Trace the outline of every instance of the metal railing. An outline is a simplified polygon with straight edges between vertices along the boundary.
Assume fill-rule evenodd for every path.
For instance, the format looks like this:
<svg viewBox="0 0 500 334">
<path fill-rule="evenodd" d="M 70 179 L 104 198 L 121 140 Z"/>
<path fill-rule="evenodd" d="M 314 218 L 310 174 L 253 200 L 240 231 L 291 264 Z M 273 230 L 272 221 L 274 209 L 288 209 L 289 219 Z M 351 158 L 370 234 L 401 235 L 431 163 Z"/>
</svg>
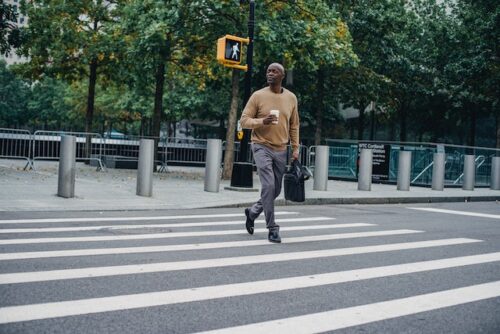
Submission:
<svg viewBox="0 0 500 334">
<path fill-rule="evenodd" d="M 33 168 L 31 157 L 32 143 L 32 136 L 31 132 L 27 130 L 17 129 L 0 128 L 0 158 L 13 159 L 23 159 L 27 161 L 24 170 Z"/>
<path fill-rule="evenodd" d="M 128 164 L 133 167 L 136 168 L 136 165 L 139 160 L 139 155 L 140 139 L 148 139 L 155 140 L 158 144 L 157 154 L 155 156 L 155 162 L 159 167 L 158 172 L 167 172 L 166 148 L 162 139 L 158 137 L 148 136 L 126 136 L 126 138 L 120 139 L 112 139 L 108 138 L 104 139 L 104 149 L 103 158 L 105 165 L 115 167 L 121 165 Z"/>
<path fill-rule="evenodd" d="M 39 130 L 34 132 L 32 139 L 32 156 L 33 168 L 35 168 L 35 160 L 60 160 L 60 152 L 61 136 L 67 135 L 76 136 L 76 161 L 95 161 L 98 165 L 98 170 L 104 170 L 105 168 L 102 162 L 101 158 L 103 154 L 104 141 L 101 135 L 96 133 L 75 132 L 53 131 L 43 131 Z"/>
<path fill-rule="evenodd" d="M 477 175 L 477 170 L 483 165 L 486 160 L 486 157 L 481 155 L 480 155 L 476 157 L 474 161 L 475 161 L 475 165 L 476 173 Z M 453 182 L 454 185 L 458 184 L 462 179 L 464 175 L 464 173 L 461 173 L 459 177 L 454 181 Z"/>
<path fill-rule="evenodd" d="M 0 158 L 26 160 L 25 169 L 34 167 L 34 160 L 59 160 L 59 155 L 61 136 L 70 135 L 77 137 L 77 146 L 76 155 L 77 161 L 88 161 L 102 170 L 112 161 L 137 162 L 139 157 L 139 145 L 141 139 L 152 139 L 158 141 L 158 148 L 155 160 L 160 167 L 158 171 L 167 171 L 168 164 L 186 166 L 205 166 L 208 140 L 191 138 L 130 136 L 118 139 L 103 139 L 101 135 L 96 133 L 53 131 L 37 131 L 32 135 L 29 130 L 0 128 Z M 411 183 L 415 185 L 430 185 L 432 180 L 433 152 L 445 152 L 445 186 L 459 186 L 463 179 L 464 155 L 473 153 L 476 157 L 476 186 L 486 186 L 490 184 L 492 157 L 500 155 L 499 149 L 430 143 L 423 143 L 379 141 L 362 141 L 362 143 L 383 144 L 388 153 L 388 182 L 396 182 L 397 176 L 399 150 L 412 150 Z M 358 141 L 329 139 L 325 141 L 329 147 L 329 177 L 357 181 L 358 149 Z M 316 146 L 307 147 L 300 145 L 300 162 L 314 170 Z M 252 153 L 249 147 L 245 161 L 254 164 Z M 235 161 L 239 161 L 239 142 L 235 142 Z M 291 147 L 287 146 L 288 158 L 291 158 Z M 223 154 L 227 143 L 223 141 Z M 135 168 L 129 166 L 121 168 Z"/>
<path fill-rule="evenodd" d="M 345 178 L 357 178 L 356 170 L 357 168 L 356 164 L 357 162 L 357 152 L 358 150 L 357 145 L 349 145 L 345 146 L 329 146 L 329 175 L 334 175 L 338 177 Z M 314 170 L 316 151 L 317 146 L 311 146 L 309 149 L 309 157 L 307 162 L 307 166 Z"/>
<path fill-rule="evenodd" d="M 492 157 L 500 155 L 499 149 L 432 143 L 377 141 L 367 141 L 363 140 L 362 143 L 384 144 L 390 146 L 389 159 L 388 182 L 397 182 L 398 159 L 400 150 L 412 151 L 411 183 L 415 185 L 431 186 L 432 179 L 433 153 L 441 152 L 446 154 L 445 167 L 445 184 L 449 186 L 458 186 L 461 184 L 464 164 L 464 155 L 468 154 L 472 154 L 476 155 L 476 186 L 489 186 L 491 175 L 491 165 Z M 329 169 L 329 177 L 356 181 L 357 179 L 358 140 L 343 140 L 327 139 L 326 142 L 330 148 Z M 310 149 L 309 167 L 314 168 L 314 152 L 315 148 L 313 145 Z"/>
<path fill-rule="evenodd" d="M 105 160 L 113 160 L 113 162 L 137 162 L 139 158 L 139 147 L 141 139 L 151 139 L 158 142 L 158 146 L 154 161 L 160 166 L 158 172 L 164 172 L 168 171 L 168 165 L 184 165 L 203 166 L 206 160 L 207 140 L 203 139 L 196 139 L 169 137 L 135 136 L 128 136 L 123 139 L 105 139 L 105 146 L 104 150 Z"/>
<path fill-rule="evenodd" d="M 173 137 L 165 137 L 160 141 L 164 148 L 164 154 L 166 163 L 171 164 L 187 164 L 195 166 L 205 166 L 207 146 L 207 139 L 184 139 Z"/>
</svg>

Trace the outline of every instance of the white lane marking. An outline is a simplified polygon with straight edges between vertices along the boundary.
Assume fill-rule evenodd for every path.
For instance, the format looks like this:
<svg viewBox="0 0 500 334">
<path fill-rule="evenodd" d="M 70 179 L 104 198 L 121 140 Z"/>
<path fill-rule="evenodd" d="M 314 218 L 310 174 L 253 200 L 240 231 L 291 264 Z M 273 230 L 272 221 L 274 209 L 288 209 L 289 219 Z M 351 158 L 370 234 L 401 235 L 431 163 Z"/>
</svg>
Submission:
<svg viewBox="0 0 500 334">
<path fill-rule="evenodd" d="M 176 232 L 164 233 L 144 234 L 104 236 L 74 237 L 44 238 L 10 239 L 4 239 L 0 240 L 0 245 L 23 244 L 55 243 L 70 242 L 81 242 L 104 241 L 136 240 L 187 237 L 226 235 L 237 235 L 247 232 L 242 229 L 238 229 L 236 230 L 208 231 Z M 374 224 L 358 223 L 353 223 L 349 224 L 321 225 L 297 226 L 280 227 L 280 231 L 290 231 L 313 230 L 359 227 L 374 226 Z M 255 233 L 268 232 L 264 227 L 260 229 L 255 229 Z"/>
<path fill-rule="evenodd" d="M 255 294 L 321 286 L 385 277 L 428 271 L 500 261 L 500 252 L 493 253 L 418 262 L 329 273 L 258 281 L 254 282 L 239 283 L 164 291 L 96 298 L 27 305 L 13 306 L 0 308 L 0 323 L 7 323 L 36 320 L 105 312 L 166 305 L 231 297 L 251 295 Z M 272 329 L 269 333 L 277 332 Z"/>
<path fill-rule="evenodd" d="M 208 218 L 241 217 L 245 217 L 244 213 L 233 213 L 231 214 L 219 214 L 197 215 L 160 216 L 155 216 L 147 217 L 149 216 L 137 217 L 106 217 L 72 218 L 55 218 L 33 219 L 22 219 L 4 220 L 0 220 L 0 224 L 39 223 L 69 223 L 92 222 L 121 221 L 140 221 L 163 220 L 188 219 Z M 299 212 L 277 211 L 274 215 L 297 215 Z"/>
<path fill-rule="evenodd" d="M 237 241 L 213 243 L 203 243 L 160 246 L 136 247 L 110 248 L 90 249 L 61 250 L 57 251 L 21 252 L 0 254 L 0 260 L 17 260 L 24 259 L 47 258 L 78 256 L 107 255 L 130 254 L 143 253 L 198 250 L 225 248 L 244 247 L 255 246 L 270 245 L 267 240 L 254 240 L 250 241 Z M 382 236 L 400 235 L 417 233 L 421 233 L 424 231 L 412 230 L 387 230 L 381 231 L 333 234 L 301 237 L 294 237 L 286 238 L 285 242 L 288 244 L 321 241 Z"/>
<path fill-rule="evenodd" d="M 330 257 L 347 255 L 371 253 L 434 247 L 456 245 L 481 242 L 481 240 L 462 238 L 445 239 L 405 243 L 399 243 L 369 246 L 299 252 L 282 253 L 236 257 L 232 257 L 213 259 L 170 262 L 116 266 L 98 267 L 44 271 L 11 273 L 0 274 L 0 284 L 9 284 L 58 280 L 124 275 L 199 269 L 266 263 Z"/>
<path fill-rule="evenodd" d="M 500 215 L 488 214 L 479 213 L 473 212 L 461 211 L 444 209 L 434 208 L 409 207 L 407 207 L 407 209 L 424 211 L 440 213 L 459 215 L 470 216 L 486 218 L 500 219 Z"/>
<path fill-rule="evenodd" d="M 493 298 L 500 296 L 500 281 L 470 286 L 398 299 L 317 313 L 234 327 L 202 332 L 197 333 L 213 334 L 236 333 L 244 334 L 273 333 L 285 333 L 304 334 L 324 332 L 400 317 L 468 303 Z"/>
<path fill-rule="evenodd" d="M 95 226 L 68 227 L 48 228 L 43 227 L 41 228 L 29 228 L 7 229 L 0 229 L 0 233 L 34 233 L 57 232 L 91 231 L 106 229 L 126 229 L 149 228 L 160 228 L 183 227 L 193 227 L 214 226 L 235 225 L 239 225 L 243 226 L 244 221 L 240 220 L 235 221 L 227 221 L 207 222 L 185 223 L 154 224 L 134 225 L 117 225 Z M 285 222 L 303 222 L 335 220 L 335 218 L 329 217 L 302 217 L 300 218 L 288 218 L 276 219 L 276 223 Z M 256 220 L 255 223 L 265 223 L 265 220 Z"/>
</svg>

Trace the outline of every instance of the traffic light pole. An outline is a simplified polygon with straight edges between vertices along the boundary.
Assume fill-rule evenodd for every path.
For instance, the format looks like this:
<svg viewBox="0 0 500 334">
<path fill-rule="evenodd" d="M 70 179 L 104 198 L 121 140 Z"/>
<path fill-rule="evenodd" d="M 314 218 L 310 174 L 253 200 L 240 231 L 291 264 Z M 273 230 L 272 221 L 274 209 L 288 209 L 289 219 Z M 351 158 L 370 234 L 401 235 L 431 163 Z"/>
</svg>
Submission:
<svg viewBox="0 0 500 334">
<path fill-rule="evenodd" d="M 251 162 L 247 162 L 248 150 L 249 142 L 251 131 L 245 128 L 243 138 L 240 143 L 240 148 L 238 157 L 238 161 L 234 163 L 231 180 L 231 187 L 242 188 L 253 188 L 253 179 L 252 175 L 253 171 L 253 167 Z M 248 69 L 245 74 L 244 89 L 244 96 L 243 105 L 246 106 L 251 94 L 251 89 L 253 61 L 253 46 L 255 19 L 255 0 L 249 0 L 249 9 L 248 32 L 249 43 L 247 49 L 247 63 Z"/>
</svg>

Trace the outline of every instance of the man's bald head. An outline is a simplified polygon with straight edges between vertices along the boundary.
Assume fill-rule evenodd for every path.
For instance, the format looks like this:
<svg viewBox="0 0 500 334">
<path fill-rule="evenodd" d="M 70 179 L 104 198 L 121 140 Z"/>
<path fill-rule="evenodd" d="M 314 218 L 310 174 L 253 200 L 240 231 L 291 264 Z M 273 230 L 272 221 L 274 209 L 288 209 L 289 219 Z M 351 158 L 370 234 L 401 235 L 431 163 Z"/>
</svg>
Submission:
<svg viewBox="0 0 500 334">
<path fill-rule="evenodd" d="M 273 63 L 268 66 L 266 73 L 267 83 L 271 86 L 275 87 L 277 91 L 281 90 L 281 85 L 282 81 L 285 76 L 285 71 L 284 66 L 278 63 Z"/>
<path fill-rule="evenodd" d="M 284 76 L 285 72 L 285 69 L 283 65 L 279 63 L 271 63 L 268 67 L 268 69 L 272 67 L 275 68 L 279 69 Z"/>
</svg>

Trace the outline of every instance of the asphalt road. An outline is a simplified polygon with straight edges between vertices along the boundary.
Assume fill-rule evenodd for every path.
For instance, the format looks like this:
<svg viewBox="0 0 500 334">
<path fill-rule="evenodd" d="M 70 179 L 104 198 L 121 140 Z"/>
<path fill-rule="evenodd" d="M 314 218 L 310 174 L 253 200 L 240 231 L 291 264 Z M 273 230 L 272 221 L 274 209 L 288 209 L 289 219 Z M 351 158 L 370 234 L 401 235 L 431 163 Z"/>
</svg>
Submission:
<svg viewBox="0 0 500 334">
<path fill-rule="evenodd" d="M 216 330 L 222 333 L 311 333 L 315 332 L 362 333 L 500 333 L 500 203 L 489 202 L 416 205 L 354 205 L 277 207 L 283 244 L 269 244 L 263 222 L 257 223 L 258 231 L 252 237 L 245 232 L 242 209 L 217 209 L 166 211 L 75 212 L 0 212 L 0 333 L 191 333 Z"/>
</svg>

